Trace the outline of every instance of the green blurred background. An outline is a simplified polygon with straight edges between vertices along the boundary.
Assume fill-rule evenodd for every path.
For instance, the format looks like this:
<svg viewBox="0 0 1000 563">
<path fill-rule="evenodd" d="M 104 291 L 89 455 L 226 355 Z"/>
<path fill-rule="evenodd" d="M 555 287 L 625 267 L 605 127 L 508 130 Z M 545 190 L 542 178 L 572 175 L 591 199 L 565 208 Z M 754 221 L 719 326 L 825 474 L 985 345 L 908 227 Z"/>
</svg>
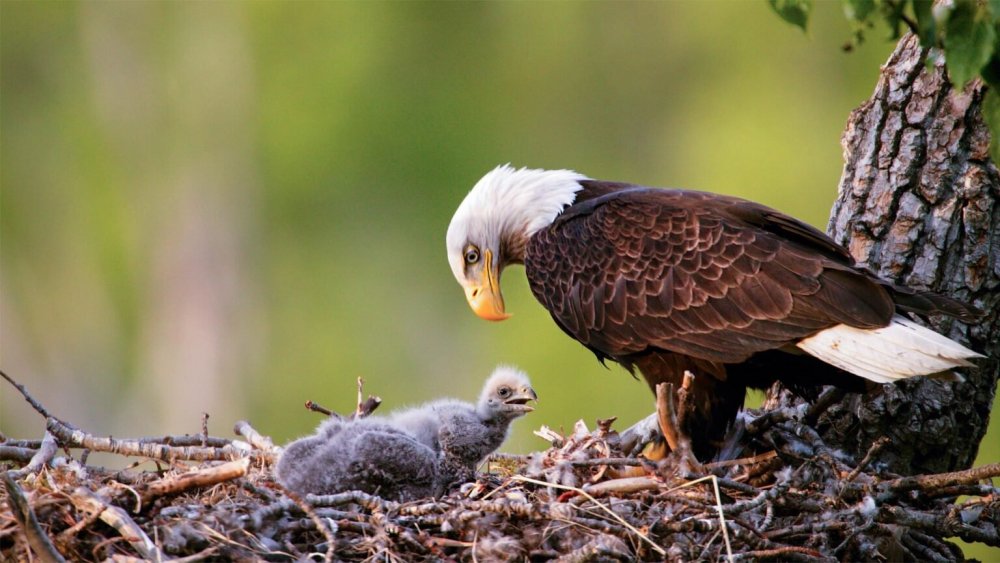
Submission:
<svg viewBox="0 0 1000 563">
<path fill-rule="evenodd" d="M 2 367 L 20 380 L 53 412 L 95 433 L 120 436 L 198 432 L 201 412 L 211 413 L 210 431 L 228 436 L 233 421 L 243 417 L 280 442 L 310 431 L 320 418 L 300 406 L 308 398 L 340 411 L 352 409 L 357 375 L 391 408 L 448 394 L 471 399 L 496 362 L 514 363 L 531 373 L 541 398 L 538 410 L 520 423 L 505 450 L 523 452 L 546 446 L 530 429 L 618 415 L 621 428 L 652 410 L 651 394 L 619 368 L 605 369 L 557 328 L 528 292 L 522 272 L 513 267 L 503 279 L 511 321 L 484 323 L 470 312 L 444 258 L 444 235 L 451 213 L 474 182 L 497 163 L 575 169 L 592 177 L 716 191 L 752 198 L 824 227 L 841 169 L 840 135 L 850 110 L 868 97 L 893 44 L 879 28 L 851 55 L 839 49 L 851 34 L 838 2 L 818 2 L 807 36 L 779 19 L 763 2 L 579 3 L 395 3 L 3 2 L 0 20 L 2 149 L 0 157 Z M 39 437 L 44 425 L 9 387 L 1 386 L 0 425 L 7 436 Z M 1000 437 L 995 420 L 978 462 L 1000 460 Z"/>
</svg>

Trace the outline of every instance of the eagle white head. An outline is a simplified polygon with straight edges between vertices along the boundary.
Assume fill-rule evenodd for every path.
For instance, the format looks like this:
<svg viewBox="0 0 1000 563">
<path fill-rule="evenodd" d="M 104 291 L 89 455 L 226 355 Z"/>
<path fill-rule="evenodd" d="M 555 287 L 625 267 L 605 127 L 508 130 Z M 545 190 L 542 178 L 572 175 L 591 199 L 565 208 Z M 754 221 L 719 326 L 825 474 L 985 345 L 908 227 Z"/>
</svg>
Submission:
<svg viewBox="0 0 1000 563">
<path fill-rule="evenodd" d="M 447 232 L 446 243 L 449 262 L 456 280 L 463 286 L 468 302 L 475 313 L 484 319 L 498 321 L 509 317 L 505 310 L 500 284 L 500 274 L 505 266 L 512 263 L 523 263 L 525 248 L 530 237 L 536 232 L 552 223 L 557 216 L 575 200 L 576 194 L 582 187 L 579 182 L 588 177 L 569 170 L 516 169 L 507 164 L 499 166 L 480 179 L 456 210 Z"/>
</svg>

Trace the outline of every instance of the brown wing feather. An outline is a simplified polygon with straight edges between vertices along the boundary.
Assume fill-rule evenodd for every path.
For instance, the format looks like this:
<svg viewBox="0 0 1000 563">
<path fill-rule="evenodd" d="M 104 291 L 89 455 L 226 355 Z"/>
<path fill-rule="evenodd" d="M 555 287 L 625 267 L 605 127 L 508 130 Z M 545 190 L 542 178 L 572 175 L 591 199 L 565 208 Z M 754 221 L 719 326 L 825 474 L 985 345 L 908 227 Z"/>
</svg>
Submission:
<svg viewBox="0 0 1000 563">
<path fill-rule="evenodd" d="M 846 252 L 818 231 L 767 208 L 743 200 L 699 192 L 615 187 L 621 191 L 606 191 L 567 210 L 553 225 L 535 234 L 528 245 L 525 265 L 531 289 L 563 329 L 603 357 L 619 358 L 652 349 L 665 350 L 711 362 L 738 363 L 761 351 L 777 348 L 841 322 L 861 327 L 885 326 L 895 307 L 887 291 L 864 273 L 853 270 Z"/>
</svg>

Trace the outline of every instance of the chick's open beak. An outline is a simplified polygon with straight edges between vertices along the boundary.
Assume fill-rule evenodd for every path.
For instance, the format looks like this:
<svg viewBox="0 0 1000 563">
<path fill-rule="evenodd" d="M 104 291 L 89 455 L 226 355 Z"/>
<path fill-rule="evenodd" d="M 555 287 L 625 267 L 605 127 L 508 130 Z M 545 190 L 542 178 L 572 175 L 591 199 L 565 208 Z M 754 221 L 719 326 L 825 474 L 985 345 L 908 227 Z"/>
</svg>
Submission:
<svg viewBox="0 0 1000 563">
<path fill-rule="evenodd" d="M 537 401 L 537 394 L 529 385 L 521 388 L 514 394 L 504 401 L 504 407 L 508 412 L 527 413 L 533 411 L 533 407 L 526 404 L 530 401 Z"/>
<path fill-rule="evenodd" d="M 494 265 L 492 252 L 488 249 L 484 251 L 484 262 L 482 272 L 482 279 L 478 284 L 473 282 L 465 287 L 466 298 L 474 313 L 484 319 L 492 321 L 500 321 L 511 317 L 505 311 L 505 307 L 499 281 L 499 268 Z"/>
</svg>

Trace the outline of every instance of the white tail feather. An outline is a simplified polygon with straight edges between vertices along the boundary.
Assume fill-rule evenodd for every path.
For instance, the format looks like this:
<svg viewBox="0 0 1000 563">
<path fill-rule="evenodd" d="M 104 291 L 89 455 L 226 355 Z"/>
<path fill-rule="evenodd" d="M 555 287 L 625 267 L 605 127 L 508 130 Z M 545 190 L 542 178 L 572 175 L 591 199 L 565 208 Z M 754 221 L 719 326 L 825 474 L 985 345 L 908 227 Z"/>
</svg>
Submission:
<svg viewBox="0 0 1000 563">
<path fill-rule="evenodd" d="M 897 380 L 920 375 L 931 375 L 949 371 L 957 367 L 972 366 L 968 359 L 983 356 L 946 337 L 897 314 L 888 326 L 876 329 L 861 329 L 842 324 L 822 331 L 797 343 L 798 347 L 815 357 L 855 375 L 880 383 L 889 383 Z"/>
</svg>

